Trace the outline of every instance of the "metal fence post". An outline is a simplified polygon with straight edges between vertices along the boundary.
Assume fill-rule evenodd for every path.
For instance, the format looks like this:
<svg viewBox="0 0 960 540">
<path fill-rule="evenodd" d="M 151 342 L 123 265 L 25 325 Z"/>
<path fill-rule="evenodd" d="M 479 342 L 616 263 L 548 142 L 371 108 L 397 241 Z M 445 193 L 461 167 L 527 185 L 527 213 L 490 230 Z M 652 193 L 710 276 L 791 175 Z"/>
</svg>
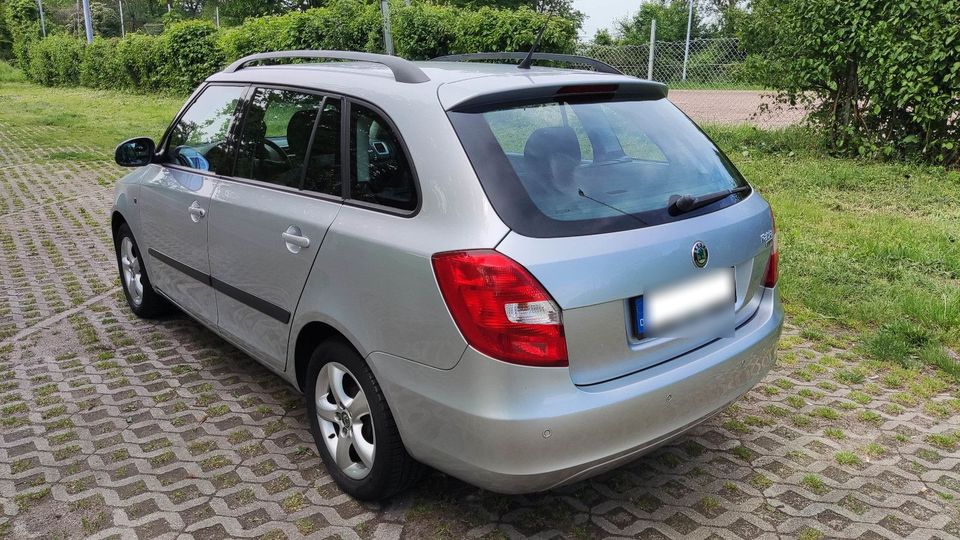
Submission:
<svg viewBox="0 0 960 540">
<path fill-rule="evenodd" d="M 653 80 L 653 75 L 656 40 L 656 19 L 652 19 L 651 24 L 650 40 L 648 61 L 647 80 Z"/>
<path fill-rule="evenodd" d="M 83 6 L 84 23 L 87 43 L 91 44 L 93 40 L 93 30 L 91 10 L 89 0 L 83 0 L 82 4 Z"/>
<path fill-rule="evenodd" d="M 393 55 L 394 51 L 391 29 L 389 9 L 389 5 L 388 0 L 380 0 L 381 8 L 383 19 L 384 41 L 386 54 Z"/>
<path fill-rule="evenodd" d="M 38 9 L 39 13 L 41 28 L 42 37 L 46 37 L 45 23 L 45 19 L 44 12 L 42 4 L 42 0 L 37 0 Z"/>
<path fill-rule="evenodd" d="M 687 76 L 687 70 L 689 53 L 693 11 L 693 0 L 689 0 L 688 20 L 686 36 L 683 66 L 682 73 L 682 80 L 686 82 Z"/>
</svg>

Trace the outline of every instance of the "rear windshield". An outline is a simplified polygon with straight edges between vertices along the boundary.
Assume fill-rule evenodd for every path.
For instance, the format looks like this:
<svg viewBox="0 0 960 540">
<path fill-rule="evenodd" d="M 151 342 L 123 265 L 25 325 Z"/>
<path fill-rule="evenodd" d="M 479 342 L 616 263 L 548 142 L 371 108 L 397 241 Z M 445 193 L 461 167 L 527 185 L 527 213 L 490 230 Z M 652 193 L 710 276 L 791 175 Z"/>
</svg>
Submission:
<svg viewBox="0 0 960 540">
<path fill-rule="evenodd" d="M 585 235 L 631 229 L 683 219 L 712 212 L 740 201 L 748 192 L 737 193 L 690 212 L 674 216 L 668 210 L 671 195 L 703 196 L 747 185 L 732 164 L 699 128 L 666 99 L 648 100 L 578 99 L 507 106 L 479 111 L 448 113 L 494 208 L 509 227 L 526 236 L 545 237 Z"/>
</svg>

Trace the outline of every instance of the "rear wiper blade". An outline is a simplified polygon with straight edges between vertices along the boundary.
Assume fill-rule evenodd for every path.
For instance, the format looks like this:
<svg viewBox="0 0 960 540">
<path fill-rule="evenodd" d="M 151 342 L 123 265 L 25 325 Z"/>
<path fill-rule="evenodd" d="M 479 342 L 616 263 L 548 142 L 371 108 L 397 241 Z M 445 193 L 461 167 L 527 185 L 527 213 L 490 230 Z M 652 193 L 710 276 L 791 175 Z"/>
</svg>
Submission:
<svg viewBox="0 0 960 540">
<path fill-rule="evenodd" d="M 683 195 L 674 194 L 669 197 L 668 204 L 668 212 L 672 215 L 677 215 L 693 211 L 723 199 L 731 195 L 745 192 L 751 189 L 748 185 L 699 196 Z"/>
</svg>

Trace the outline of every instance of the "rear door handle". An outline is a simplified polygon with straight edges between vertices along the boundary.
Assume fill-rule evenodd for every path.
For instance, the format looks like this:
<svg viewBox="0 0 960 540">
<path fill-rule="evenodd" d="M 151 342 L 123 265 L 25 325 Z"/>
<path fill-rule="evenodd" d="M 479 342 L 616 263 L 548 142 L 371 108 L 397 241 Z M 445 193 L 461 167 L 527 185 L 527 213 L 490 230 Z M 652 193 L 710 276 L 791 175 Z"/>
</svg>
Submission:
<svg viewBox="0 0 960 540">
<path fill-rule="evenodd" d="M 293 253 L 297 253 L 302 249 L 308 248 L 310 245 L 310 239 L 307 237 L 302 235 L 302 231 L 299 227 L 291 225 L 286 231 L 281 234 L 281 236 L 285 243 L 288 250 Z"/>
<path fill-rule="evenodd" d="M 201 218 L 205 217 L 206 212 L 204 208 L 201 207 L 198 201 L 194 201 L 188 208 L 188 211 L 191 216 L 191 218 L 194 222 L 198 222 Z"/>
</svg>

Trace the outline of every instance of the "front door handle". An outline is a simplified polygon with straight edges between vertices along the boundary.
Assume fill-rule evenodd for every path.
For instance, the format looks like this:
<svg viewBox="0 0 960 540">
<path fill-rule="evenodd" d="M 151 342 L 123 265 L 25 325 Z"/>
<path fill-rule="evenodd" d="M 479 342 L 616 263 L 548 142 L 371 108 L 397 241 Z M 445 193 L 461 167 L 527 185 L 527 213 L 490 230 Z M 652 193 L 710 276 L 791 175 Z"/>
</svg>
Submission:
<svg viewBox="0 0 960 540">
<path fill-rule="evenodd" d="M 292 253 L 299 253 L 303 249 L 310 247 L 310 239 L 307 237 L 302 235 L 302 231 L 299 227 L 291 225 L 281 235 L 288 250 Z"/>
<path fill-rule="evenodd" d="M 191 217 L 192 221 L 197 222 L 204 217 L 206 213 L 205 209 L 200 206 L 199 202 L 195 200 L 188 208 L 188 211 Z"/>
</svg>

